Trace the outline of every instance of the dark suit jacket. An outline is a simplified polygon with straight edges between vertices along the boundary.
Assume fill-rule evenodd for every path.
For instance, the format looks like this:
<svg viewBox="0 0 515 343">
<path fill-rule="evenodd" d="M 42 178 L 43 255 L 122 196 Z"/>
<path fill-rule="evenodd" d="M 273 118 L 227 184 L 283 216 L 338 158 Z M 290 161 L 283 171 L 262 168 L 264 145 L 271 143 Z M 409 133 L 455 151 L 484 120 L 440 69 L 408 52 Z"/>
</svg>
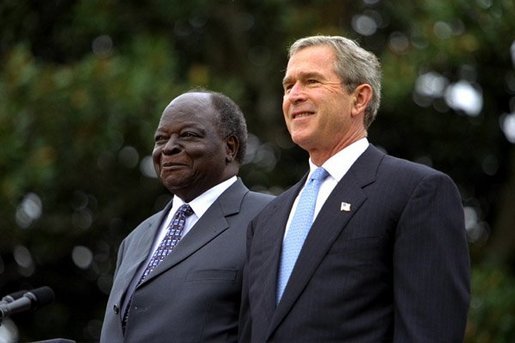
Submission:
<svg viewBox="0 0 515 343">
<path fill-rule="evenodd" d="M 240 306 L 242 273 L 245 257 L 245 243 L 246 229 L 250 220 L 271 200 L 271 196 L 249 191 L 239 179 L 223 193 L 219 197 L 178 244 L 175 249 L 135 290 L 124 339 L 122 332 L 121 321 L 122 315 L 121 306 L 128 287 L 135 274 L 146 260 L 159 227 L 169 211 L 171 203 L 162 211 L 152 216 L 140 224 L 120 245 L 116 269 L 101 334 L 101 341 L 106 343 L 127 342 L 149 343 L 154 342 L 232 342 L 237 340 L 238 315 Z"/>
<path fill-rule="evenodd" d="M 305 178 L 270 203 L 249 225 L 241 320 L 241 342 L 417 342 L 462 342 L 469 303 L 469 258 L 461 199 L 457 189 L 449 177 L 430 168 L 386 155 L 371 145 L 359 158 L 338 184 L 320 211 L 307 237 L 280 303 L 276 306 L 277 272 L 285 226 L 294 200 L 305 182 Z"/>
</svg>

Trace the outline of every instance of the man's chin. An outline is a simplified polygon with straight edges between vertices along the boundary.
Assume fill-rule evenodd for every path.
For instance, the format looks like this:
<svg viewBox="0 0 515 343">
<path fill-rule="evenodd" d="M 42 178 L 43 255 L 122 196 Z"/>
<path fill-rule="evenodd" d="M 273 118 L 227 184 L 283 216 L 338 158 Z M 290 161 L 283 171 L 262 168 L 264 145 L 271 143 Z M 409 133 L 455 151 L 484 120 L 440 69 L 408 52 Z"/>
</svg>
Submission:
<svg viewBox="0 0 515 343">
<path fill-rule="evenodd" d="M 306 133 L 299 133 L 301 132 L 292 134 L 291 137 L 292 141 L 297 145 L 305 150 L 308 150 L 308 147 L 312 144 L 312 140 L 313 140 L 310 136 L 305 134 Z"/>
<path fill-rule="evenodd" d="M 178 173 L 161 173 L 161 177 L 160 178 L 164 186 L 171 191 L 186 188 L 190 186 L 191 182 L 190 178 L 186 177 L 185 175 L 181 175 Z"/>
</svg>

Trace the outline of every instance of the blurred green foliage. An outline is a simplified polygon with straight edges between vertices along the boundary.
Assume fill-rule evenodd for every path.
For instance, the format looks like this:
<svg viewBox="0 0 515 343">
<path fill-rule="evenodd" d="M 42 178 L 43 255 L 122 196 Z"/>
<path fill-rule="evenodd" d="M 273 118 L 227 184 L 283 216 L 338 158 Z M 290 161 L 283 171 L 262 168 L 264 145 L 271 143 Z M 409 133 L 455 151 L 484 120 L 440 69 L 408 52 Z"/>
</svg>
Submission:
<svg viewBox="0 0 515 343">
<path fill-rule="evenodd" d="M 250 134 L 247 161 L 240 171 L 243 179 L 253 189 L 278 193 L 299 179 L 307 168 L 306 154 L 292 144 L 284 126 L 281 111 L 282 90 L 281 83 L 286 61 L 286 46 L 299 37 L 318 33 L 346 35 L 380 56 L 384 70 L 383 105 L 369 132 L 369 140 L 392 154 L 432 165 L 454 177 L 464 198 L 473 265 L 473 296 L 466 342 L 509 342 L 515 337 L 514 309 L 515 225 L 513 195 L 515 191 L 515 150 L 501 124 L 515 109 L 515 81 L 514 62 L 515 2 L 506 0 L 443 1 L 329 0 L 305 1 L 284 0 L 104 1 L 57 0 L 50 2 L 23 0 L 0 1 L 0 190 L 0 295 L 49 284 L 58 295 L 55 303 L 42 310 L 13 317 L 21 341 L 65 336 L 80 341 L 97 341 L 109 290 L 118 244 L 139 222 L 161 207 L 169 196 L 153 176 L 148 159 L 153 143 L 153 132 L 163 109 L 173 97 L 198 85 L 226 93 L 240 104 L 247 118 Z M 447 96 L 453 85 L 464 83 L 475 89 L 482 99 L 480 113 L 470 113 L 454 106 Z"/>
<path fill-rule="evenodd" d="M 475 267 L 472 276 L 472 285 L 473 283 L 471 307 L 467 329 L 467 336 L 466 342 L 483 343 L 489 343 L 493 342 L 504 343 L 514 342 L 515 338 L 515 278 L 511 271 L 484 263 Z"/>
</svg>

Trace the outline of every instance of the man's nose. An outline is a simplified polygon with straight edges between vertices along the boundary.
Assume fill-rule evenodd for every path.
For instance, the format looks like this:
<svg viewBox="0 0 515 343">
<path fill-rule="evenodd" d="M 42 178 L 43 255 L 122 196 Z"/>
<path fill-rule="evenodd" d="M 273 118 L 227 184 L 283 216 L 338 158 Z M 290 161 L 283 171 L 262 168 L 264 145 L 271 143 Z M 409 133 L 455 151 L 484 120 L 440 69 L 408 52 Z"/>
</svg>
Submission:
<svg viewBox="0 0 515 343">
<path fill-rule="evenodd" d="M 303 86 L 298 82 L 291 87 L 286 95 L 287 99 L 293 103 L 295 103 L 304 100 L 306 97 L 305 90 Z"/>
<path fill-rule="evenodd" d="M 165 145 L 163 147 L 163 153 L 166 154 L 170 155 L 171 154 L 175 154 L 181 151 L 183 149 L 182 148 L 178 141 L 177 137 L 176 137 L 173 135 L 169 137 L 169 138 Z"/>
</svg>

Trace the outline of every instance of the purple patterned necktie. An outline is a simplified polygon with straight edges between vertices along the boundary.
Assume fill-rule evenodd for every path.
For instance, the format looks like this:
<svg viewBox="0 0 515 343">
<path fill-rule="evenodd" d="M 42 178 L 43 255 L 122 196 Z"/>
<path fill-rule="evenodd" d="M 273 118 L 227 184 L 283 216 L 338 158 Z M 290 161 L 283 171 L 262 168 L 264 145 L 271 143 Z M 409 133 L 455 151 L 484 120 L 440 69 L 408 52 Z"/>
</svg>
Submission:
<svg viewBox="0 0 515 343">
<path fill-rule="evenodd" d="M 187 204 L 183 204 L 176 212 L 169 226 L 165 236 L 153 254 L 140 279 L 138 284 L 145 280 L 150 273 L 157 267 L 174 248 L 178 243 L 181 237 L 185 224 L 186 218 L 193 214 L 192 208 Z"/>
<path fill-rule="evenodd" d="M 183 204 L 176 212 L 168 228 L 165 236 L 153 254 L 140 279 L 139 280 L 137 285 L 141 284 L 147 277 L 172 251 L 181 239 L 182 232 L 185 226 L 186 218 L 194 213 L 191 207 L 187 204 Z M 124 331 L 128 319 L 132 300 L 132 296 L 131 296 L 122 320 L 122 327 Z"/>
</svg>

